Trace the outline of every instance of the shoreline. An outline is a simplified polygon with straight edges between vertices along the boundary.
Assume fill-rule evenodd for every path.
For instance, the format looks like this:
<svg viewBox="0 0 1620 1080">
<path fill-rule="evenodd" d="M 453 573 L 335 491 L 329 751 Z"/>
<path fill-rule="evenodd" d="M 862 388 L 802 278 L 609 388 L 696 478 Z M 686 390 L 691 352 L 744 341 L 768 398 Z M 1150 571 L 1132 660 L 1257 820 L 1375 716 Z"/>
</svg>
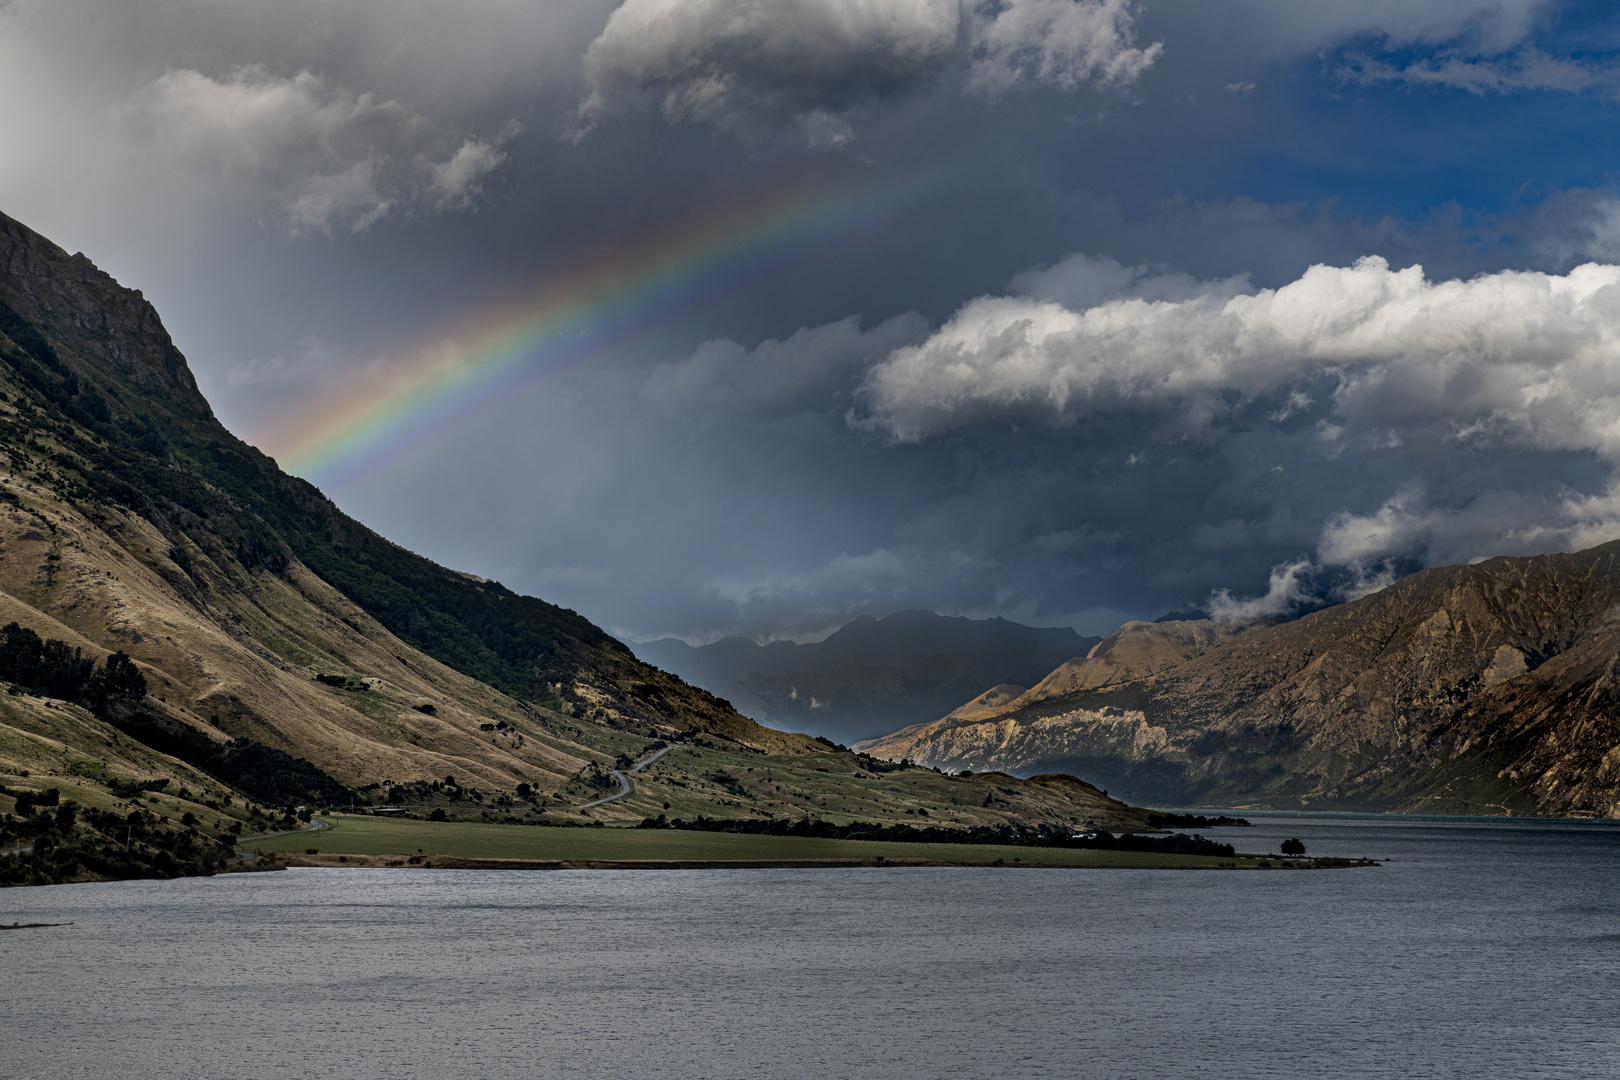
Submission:
<svg viewBox="0 0 1620 1080">
<path fill-rule="evenodd" d="M 919 857 L 857 857 L 730 859 L 529 859 L 431 855 L 409 856 L 402 854 L 345 854 L 333 853 L 287 853 L 280 861 L 286 868 L 355 869 L 599 870 L 606 869 L 657 870 L 882 868 L 887 867 L 969 867 L 1002 869 L 1109 870 L 1132 869 L 1175 870 L 1317 870 L 1374 867 L 1381 865 L 1377 860 L 1358 858 L 1325 858 L 1283 859 L 1242 854 L 1231 860 L 1145 865 L 1093 862 L 1024 861 L 1021 857 L 991 862 Z"/>
<path fill-rule="evenodd" d="M 589 829 L 537 829 L 493 823 L 441 823 L 336 815 L 323 818 L 326 828 L 247 842 L 241 846 L 258 857 L 253 868 L 299 867 L 511 869 L 704 869 L 965 866 L 1045 867 L 1087 869 L 1331 869 L 1377 865 L 1373 860 L 1319 856 L 1287 857 L 1274 853 L 1142 851 L 1095 847 L 838 839 L 664 829 L 605 828 Z"/>
</svg>

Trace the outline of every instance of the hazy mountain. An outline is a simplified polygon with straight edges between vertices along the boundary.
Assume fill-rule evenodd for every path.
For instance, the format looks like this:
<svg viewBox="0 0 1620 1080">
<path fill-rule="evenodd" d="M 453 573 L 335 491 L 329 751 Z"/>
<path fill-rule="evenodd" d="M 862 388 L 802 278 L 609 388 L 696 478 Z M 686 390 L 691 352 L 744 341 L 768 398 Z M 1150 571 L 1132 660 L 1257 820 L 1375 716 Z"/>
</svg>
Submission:
<svg viewBox="0 0 1620 1080">
<path fill-rule="evenodd" d="M 0 697 L 0 800 L 55 786 L 84 806 L 119 809 L 130 792 L 167 777 L 190 798 L 227 807 L 225 784 L 262 798 L 405 797 L 429 784 L 479 794 L 473 813 L 563 812 L 599 793 L 615 760 L 665 739 L 688 743 L 638 780 L 636 795 L 596 811 L 603 817 L 637 818 L 663 807 L 688 814 L 797 816 L 822 810 L 886 821 L 929 812 L 942 822 L 1145 820 L 1079 782 L 1023 784 L 1008 778 L 962 781 L 920 769 L 892 769 L 750 721 L 713 696 L 637 660 L 625 646 L 576 613 L 436 564 L 384 540 L 219 425 L 152 306 L 93 266 L 0 214 L 0 625 L 14 621 L 46 642 L 53 663 L 78 680 L 116 649 L 131 655 L 148 691 L 107 705 L 82 678 L 64 691 L 42 678 Z"/>
<path fill-rule="evenodd" d="M 1003 683 L 1031 684 L 1063 661 L 1083 655 L 1101 639 L 1082 637 L 1069 628 L 1034 628 L 1001 619 L 978 620 L 908 610 L 879 619 L 863 615 L 816 643 L 774 642 L 762 645 L 738 636 L 695 648 L 673 638 L 633 645 L 638 656 L 716 694 L 761 723 L 849 742 L 894 730 L 898 726 L 936 719 L 985 687 Z"/>
<path fill-rule="evenodd" d="M 1064 665 L 1036 688 L 998 706 L 972 710 L 862 745 L 871 753 L 955 768 L 998 768 L 1027 773 L 1059 768 L 1074 771 L 1128 799 L 1152 803 L 1456 812 L 1533 812 L 1564 815 L 1620 816 L 1620 541 L 1579 553 L 1493 560 L 1423 571 L 1373 595 L 1280 625 L 1225 626 L 1205 622 L 1127 623 L 1081 663 Z"/>
</svg>

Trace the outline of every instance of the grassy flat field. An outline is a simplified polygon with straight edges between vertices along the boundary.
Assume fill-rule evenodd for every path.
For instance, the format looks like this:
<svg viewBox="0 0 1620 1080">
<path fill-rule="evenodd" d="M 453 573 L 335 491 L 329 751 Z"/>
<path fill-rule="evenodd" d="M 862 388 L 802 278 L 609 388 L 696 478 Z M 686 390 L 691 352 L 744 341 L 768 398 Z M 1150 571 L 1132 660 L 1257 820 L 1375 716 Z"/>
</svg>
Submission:
<svg viewBox="0 0 1620 1080">
<path fill-rule="evenodd" d="M 1146 853 L 967 845 L 897 843 L 622 828 L 567 828 L 424 821 L 338 815 L 320 818 L 328 827 L 318 832 L 303 832 L 244 843 L 251 850 L 301 855 L 311 848 L 326 855 L 442 857 L 472 859 L 552 860 L 570 862 L 675 862 L 756 861 L 763 865 L 790 860 L 858 860 L 915 861 L 951 865 L 1012 864 L 1030 866 L 1122 868 L 1192 868 L 1253 867 L 1264 860 Z"/>
</svg>

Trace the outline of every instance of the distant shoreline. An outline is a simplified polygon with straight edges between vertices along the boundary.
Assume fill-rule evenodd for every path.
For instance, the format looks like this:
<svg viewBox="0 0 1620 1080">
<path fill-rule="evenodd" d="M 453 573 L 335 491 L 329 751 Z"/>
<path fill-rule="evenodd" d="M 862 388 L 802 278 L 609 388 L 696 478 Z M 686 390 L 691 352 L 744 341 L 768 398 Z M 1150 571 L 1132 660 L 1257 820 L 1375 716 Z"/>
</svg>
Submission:
<svg viewBox="0 0 1620 1080">
<path fill-rule="evenodd" d="M 581 859 L 545 860 L 434 856 L 412 864 L 405 855 L 381 855 L 295 854 L 285 858 L 286 867 L 325 869 L 352 868 L 535 870 L 606 870 L 820 869 L 906 867 L 962 867 L 1008 869 L 1110 870 L 1135 869 L 1189 870 L 1341 869 L 1381 865 L 1377 860 L 1344 858 L 1294 859 L 1240 855 L 1235 860 L 1136 865 L 1102 863 L 1026 861 L 1020 858 L 990 862 L 923 858 L 847 857 L 813 858 L 672 860 Z"/>
</svg>

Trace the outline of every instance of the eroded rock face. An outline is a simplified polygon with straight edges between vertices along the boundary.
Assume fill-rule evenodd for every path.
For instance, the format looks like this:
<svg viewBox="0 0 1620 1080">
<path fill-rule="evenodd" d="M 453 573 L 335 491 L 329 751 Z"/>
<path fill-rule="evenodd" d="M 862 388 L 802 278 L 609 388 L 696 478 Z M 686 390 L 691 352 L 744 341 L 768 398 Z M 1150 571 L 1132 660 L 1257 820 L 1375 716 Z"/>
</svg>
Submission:
<svg viewBox="0 0 1620 1080">
<path fill-rule="evenodd" d="M 954 716 L 866 745 L 868 752 L 950 768 L 998 768 L 1021 772 L 1068 769 L 1136 802 L 1459 812 L 1521 812 L 1613 816 L 1620 814 L 1620 705 L 1615 682 L 1620 663 L 1620 549 L 1620 542 L 1581 552 L 1424 570 L 1377 594 L 1282 625 L 1232 629 L 1210 624 L 1128 624 L 1084 660 L 1066 664 L 1040 685 L 999 710 Z"/>
<path fill-rule="evenodd" d="M 72 255 L 16 221 L 0 213 L 0 323 L 9 316 L 28 324 L 48 326 L 69 352 L 147 386 L 159 388 L 179 407 L 211 417 L 211 411 L 184 359 L 162 323 L 157 312 L 138 290 L 125 289 L 81 253 Z"/>
<path fill-rule="evenodd" d="M 1206 620 L 1154 623 L 1135 621 L 1125 623 L 1083 658 L 1064 663 L 1024 695 L 1014 706 L 1020 708 L 1073 693 L 1126 682 L 1170 669 L 1225 644 L 1241 633 L 1265 624 L 1258 621 L 1239 623 L 1218 623 Z"/>
</svg>

